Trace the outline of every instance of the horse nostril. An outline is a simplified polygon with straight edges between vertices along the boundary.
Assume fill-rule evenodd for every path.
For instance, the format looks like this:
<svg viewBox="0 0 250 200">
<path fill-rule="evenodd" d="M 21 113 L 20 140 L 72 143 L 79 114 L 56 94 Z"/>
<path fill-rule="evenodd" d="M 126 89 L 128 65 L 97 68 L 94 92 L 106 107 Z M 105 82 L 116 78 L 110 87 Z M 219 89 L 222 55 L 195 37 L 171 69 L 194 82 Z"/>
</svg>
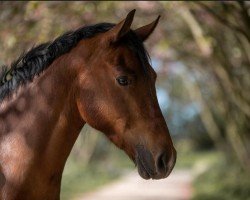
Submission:
<svg viewBox="0 0 250 200">
<path fill-rule="evenodd" d="M 164 172 L 168 171 L 167 170 L 167 155 L 166 153 L 162 153 L 158 158 L 156 163 L 157 171 L 161 173 Z"/>
</svg>

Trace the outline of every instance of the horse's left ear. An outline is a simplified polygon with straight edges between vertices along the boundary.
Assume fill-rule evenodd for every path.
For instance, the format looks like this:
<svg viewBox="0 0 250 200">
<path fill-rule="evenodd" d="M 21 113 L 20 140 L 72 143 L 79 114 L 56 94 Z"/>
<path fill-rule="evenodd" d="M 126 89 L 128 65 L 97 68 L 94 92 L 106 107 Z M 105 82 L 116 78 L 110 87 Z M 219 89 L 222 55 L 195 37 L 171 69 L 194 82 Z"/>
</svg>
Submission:
<svg viewBox="0 0 250 200">
<path fill-rule="evenodd" d="M 137 34 L 136 35 L 142 40 L 140 41 L 144 41 L 149 37 L 156 27 L 159 21 L 160 17 L 160 15 L 159 15 L 156 20 L 149 24 L 139 28 L 133 31 Z"/>
<path fill-rule="evenodd" d="M 134 15 L 136 10 L 135 9 L 131 11 L 127 14 L 126 18 L 116 25 L 111 29 L 108 32 L 108 34 L 110 38 L 113 41 L 111 42 L 115 42 L 119 40 L 120 39 L 130 31 L 130 27 L 133 21 Z"/>
</svg>

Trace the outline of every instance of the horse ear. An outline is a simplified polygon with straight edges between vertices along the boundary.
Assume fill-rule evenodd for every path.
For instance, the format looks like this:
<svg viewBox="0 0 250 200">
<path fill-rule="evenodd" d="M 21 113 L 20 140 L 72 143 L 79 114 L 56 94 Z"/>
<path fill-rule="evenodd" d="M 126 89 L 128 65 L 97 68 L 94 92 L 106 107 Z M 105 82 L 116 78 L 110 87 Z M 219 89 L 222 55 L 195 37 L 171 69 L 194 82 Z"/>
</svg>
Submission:
<svg viewBox="0 0 250 200">
<path fill-rule="evenodd" d="M 159 15 L 156 20 L 149 24 L 139 28 L 133 31 L 137 34 L 136 35 L 142 40 L 140 41 L 144 41 L 149 37 L 156 27 L 159 21 L 160 17 L 160 15 Z"/>
<path fill-rule="evenodd" d="M 110 34 L 112 41 L 115 42 L 119 40 L 121 38 L 127 33 L 129 32 L 131 24 L 132 24 L 134 16 L 136 10 L 135 9 L 131 11 L 127 14 L 126 18 L 116 25 L 109 31 L 108 31 Z"/>
</svg>

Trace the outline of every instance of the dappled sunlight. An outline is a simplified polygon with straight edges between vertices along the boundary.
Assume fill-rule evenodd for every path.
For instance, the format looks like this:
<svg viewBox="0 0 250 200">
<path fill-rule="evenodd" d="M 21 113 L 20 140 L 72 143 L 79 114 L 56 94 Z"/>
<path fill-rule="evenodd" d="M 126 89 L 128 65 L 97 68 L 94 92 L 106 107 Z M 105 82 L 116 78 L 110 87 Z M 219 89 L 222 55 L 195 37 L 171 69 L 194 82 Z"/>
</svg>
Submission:
<svg viewBox="0 0 250 200">
<path fill-rule="evenodd" d="M 64 165 L 59 158 L 69 156 L 63 172 L 61 191 L 62 200 L 213 200 L 245 200 L 249 198 L 250 188 L 250 137 L 249 133 L 250 129 L 250 50 L 250 3 L 246 1 L 230 2 L 184 2 L 144 1 L 140 2 L 126 1 L 52 2 L 6 2 L 0 2 L 0 164 L 0 191 L 6 183 L 6 173 L 13 179 L 21 179 L 25 176 L 13 176 L 31 160 L 36 160 L 35 171 L 41 169 L 47 172 L 52 165 Z M 34 45 L 51 41 L 63 33 L 87 25 L 103 22 L 117 23 L 122 20 L 132 9 L 136 9 L 132 30 L 145 25 L 161 16 L 158 26 L 144 44 L 150 56 L 149 63 L 157 74 L 156 87 L 158 102 L 167 126 L 154 122 L 159 122 L 159 114 L 147 120 L 145 116 L 154 113 L 147 104 L 148 96 L 152 96 L 152 89 L 147 79 L 141 79 L 136 73 L 140 70 L 135 61 L 134 54 L 139 55 L 142 60 L 145 52 L 140 51 L 137 43 L 130 44 L 131 52 L 123 54 L 130 58 L 124 63 L 129 63 L 125 70 L 118 64 L 114 67 L 111 61 L 120 50 L 113 48 L 111 52 L 104 49 L 102 40 L 95 42 L 78 38 L 81 44 L 77 49 L 73 34 L 59 42 L 54 50 L 47 53 L 47 45 L 20 60 L 10 68 L 11 64 L 24 50 L 29 51 Z M 171 171 L 168 162 L 173 152 L 169 145 L 171 140 L 166 141 L 167 127 L 177 153 L 176 166 L 167 178 L 160 180 L 145 180 L 140 177 L 137 170 L 138 164 L 133 157 L 140 153 L 131 151 L 133 142 L 144 143 L 151 147 L 145 154 L 147 159 L 141 160 L 147 174 L 152 167 L 154 173 L 158 173 L 157 169 L 164 168 L 162 175 L 167 171 Z M 79 75 L 82 102 L 78 99 L 77 103 L 72 100 L 79 94 L 75 90 L 71 90 L 71 85 L 76 84 L 74 78 Z M 46 161 L 54 160 L 50 164 L 46 164 L 33 156 L 33 150 L 37 152 L 50 152 Z M 48 179 L 53 183 L 60 182 L 59 172 L 53 169 Z M 67 54 L 66 58 L 60 58 L 61 54 L 56 54 L 58 59 L 50 65 L 51 59 L 60 47 L 62 55 Z M 31 173 L 27 177 L 35 177 L 38 183 L 42 182 L 45 176 Z M 105 133 L 112 126 L 116 132 L 121 132 L 118 136 Z M 142 87 L 127 96 L 127 92 L 137 85 Z M 2 167 L 18 160 L 18 164 L 14 164 L 5 171 Z M 3 64 L 9 67 L 10 71 L 1 73 Z M 105 134 L 91 127 L 99 127 L 103 125 Z M 96 69 L 96 73 L 85 74 L 86 69 Z M 91 35 L 94 29 L 89 28 L 83 37 Z M 111 141 L 126 150 L 129 155 L 115 146 Z M 78 136 L 84 120 L 89 120 L 82 130 Z M 33 62 L 34 68 L 28 68 L 28 60 Z M 115 40 L 111 33 L 104 39 Z M 118 78 L 122 84 L 127 84 L 121 91 Z M 129 114 L 130 123 L 122 120 Z M 164 155 L 162 146 L 171 153 Z M 122 79 L 129 70 L 129 79 Z M 138 121 L 142 123 L 134 127 L 130 127 Z M 68 41 L 73 49 L 66 48 Z M 152 163 L 152 155 L 156 157 L 156 161 Z M 89 65 L 93 59 L 96 66 Z M 92 51 L 100 54 L 88 55 Z M 118 116 L 123 116 L 116 120 L 110 120 Z M 27 69 L 21 72 L 20 66 Z M 51 130 L 57 134 L 51 136 Z M 116 36 L 122 38 L 120 32 Z M 48 122 L 42 124 L 42 119 Z M 70 72 L 77 69 L 77 73 Z M 88 56 L 87 62 L 84 54 Z"/>
</svg>

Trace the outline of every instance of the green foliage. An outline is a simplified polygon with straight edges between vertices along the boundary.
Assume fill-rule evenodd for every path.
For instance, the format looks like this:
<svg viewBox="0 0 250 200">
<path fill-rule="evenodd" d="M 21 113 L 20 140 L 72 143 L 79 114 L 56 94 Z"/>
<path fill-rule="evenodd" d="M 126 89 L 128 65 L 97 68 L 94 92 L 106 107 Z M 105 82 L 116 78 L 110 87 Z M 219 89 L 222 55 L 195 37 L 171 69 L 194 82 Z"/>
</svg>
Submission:
<svg viewBox="0 0 250 200">
<path fill-rule="evenodd" d="M 137 8 L 137 13 L 132 27 L 134 28 L 148 23 L 160 14 L 162 17 L 154 34 L 145 44 L 152 58 L 157 59 L 161 62 L 157 72 L 159 84 L 168 94 L 171 102 L 164 114 L 171 132 L 174 136 L 178 135 L 177 139 L 190 138 L 185 141 L 175 142 L 178 154 L 177 161 L 177 167 L 193 167 L 196 161 L 205 164 L 216 161 L 222 161 L 221 156 L 216 153 L 200 151 L 212 147 L 211 140 L 218 147 L 226 147 L 224 153 L 225 157 L 236 156 L 243 167 L 249 165 L 250 98 L 249 92 L 250 84 L 250 44 L 249 3 L 243 1 L 231 2 L 196 2 L 192 3 L 151 1 L 137 2 L 130 1 L 124 2 L 90 2 L 6 2 L 0 2 L 0 65 L 8 64 L 24 51 L 36 44 L 50 40 L 68 30 L 74 29 L 80 26 L 100 22 L 119 22 L 130 10 Z M 62 199 L 69 199 L 80 192 L 90 190 L 118 177 L 121 173 L 120 169 L 132 168 L 132 162 L 119 150 L 112 147 L 105 139 L 92 137 L 84 139 L 80 137 L 65 168 L 62 189 Z M 245 200 L 249 199 L 249 174 L 243 173 L 237 165 L 227 164 L 223 164 L 215 166 L 205 174 L 199 177 L 195 183 L 196 193 L 195 199 L 209 200 L 213 199 Z M 199 105 L 199 116 L 191 118 L 182 123 L 179 119 L 184 116 L 183 109 L 192 102 Z M 171 71 L 178 70 L 178 66 L 170 66 L 174 63 L 181 63 L 186 66 L 181 76 Z"/>
<path fill-rule="evenodd" d="M 196 179 L 194 184 L 195 192 L 194 196 L 192 200 L 213 200 L 217 199 L 222 200 L 250 200 L 250 172 L 245 172 L 239 168 L 239 166 L 234 163 L 232 163 L 217 161 L 218 162 L 207 171 Z"/>
<path fill-rule="evenodd" d="M 80 163 L 70 163 L 70 160 L 68 165 L 67 165 L 64 173 L 61 190 L 62 190 L 61 195 L 61 199 L 66 199 L 64 200 L 70 199 L 82 193 L 103 185 L 112 180 L 115 178 L 117 178 L 118 174 L 110 174 L 106 173 L 105 168 L 104 170 L 99 168 L 95 165 L 91 164 L 92 165 L 81 165 Z"/>
<path fill-rule="evenodd" d="M 176 168 L 187 168 L 191 169 L 197 166 L 196 165 L 196 164 L 200 165 L 200 164 L 209 166 L 217 160 L 219 160 L 222 156 L 218 151 L 212 150 L 198 150 L 200 151 L 195 150 L 195 145 L 193 144 L 193 140 L 187 139 L 183 139 L 175 142 L 175 146 L 177 151 L 177 155 Z"/>
<path fill-rule="evenodd" d="M 132 169 L 134 165 L 124 153 L 112 145 L 110 144 L 106 146 L 106 154 L 102 159 L 98 159 L 94 156 L 88 164 L 81 162 L 81 160 L 76 160 L 72 153 L 70 156 L 65 167 L 62 180 L 61 193 L 61 199 L 64 200 L 72 199 L 85 192 L 87 192 L 102 186 L 111 181 L 116 179 L 128 170 Z"/>
</svg>

